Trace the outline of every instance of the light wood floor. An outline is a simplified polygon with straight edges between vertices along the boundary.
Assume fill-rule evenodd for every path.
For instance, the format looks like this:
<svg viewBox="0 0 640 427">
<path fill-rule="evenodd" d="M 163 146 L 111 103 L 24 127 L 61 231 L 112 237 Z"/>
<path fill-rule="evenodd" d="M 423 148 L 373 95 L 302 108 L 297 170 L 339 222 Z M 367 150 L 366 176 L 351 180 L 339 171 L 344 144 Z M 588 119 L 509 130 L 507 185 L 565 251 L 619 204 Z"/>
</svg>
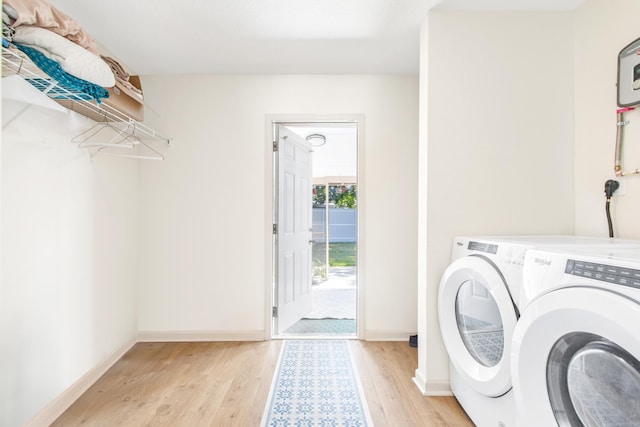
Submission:
<svg viewBox="0 0 640 427">
<path fill-rule="evenodd" d="M 260 342 L 154 343 L 138 343 L 64 413 L 52 426 L 169 426 L 176 427 L 223 426 L 244 427 L 259 426 L 268 395 L 282 341 L 273 340 Z M 372 418 L 377 427 L 394 426 L 454 427 L 474 426 L 453 397 L 423 397 L 412 381 L 417 362 L 417 350 L 408 346 L 407 342 L 367 342 L 354 340 L 350 343 Z"/>
</svg>

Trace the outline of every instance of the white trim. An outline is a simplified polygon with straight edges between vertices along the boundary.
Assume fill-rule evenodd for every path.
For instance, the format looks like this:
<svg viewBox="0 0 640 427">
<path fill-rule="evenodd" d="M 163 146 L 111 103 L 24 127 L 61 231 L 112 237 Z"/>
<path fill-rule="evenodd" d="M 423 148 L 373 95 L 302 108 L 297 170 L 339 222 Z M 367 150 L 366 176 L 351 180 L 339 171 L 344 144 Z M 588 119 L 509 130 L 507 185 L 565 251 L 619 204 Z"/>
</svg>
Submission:
<svg viewBox="0 0 640 427">
<path fill-rule="evenodd" d="M 415 375 L 412 380 L 424 396 L 453 396 L 453 393 L 450 387 L 450 383 L 447 381 L 426 381 L 419 369 L 415 369 Z"/>
<path fill-rule="evenodd" d="M 424 394 L 426 396 L 453 396 L 453 392 L 451 390 L 449 381 L 427 381 Z"/>
<path fill-rule="evenodd" d="M 366 226 L 365 219 L 366 196 L 365 173 L 365 114 L 331 114 L 327 115 L 313 114 L 266 114 L 265 119 L 265 178 L 264 182 L 265 206 L 265 278 L 265 329 L 263 339 L 268 340 L 273 339 L 271 311 L 274 305 L 273 296 L 274 283 L 273 258 L 273 235 L 272 231 L 274 202 L 273 185 L 274 170 L 272 144 L 274 123 L 309 123 L 352 122 L 357 125 L 357 158 L 358 200 L 357 221 L 358 225 L 357 236 L 358 241 L 357 262 L 357 339 L 366 339 L 365 322 L 365 233 Z"/>
<path fill-rule="evenodd" d="M 367 341 L 406 341 L 409 346 L 409 339 L 411 335 L 415 335 L 415 331 L 412 332 L 408 331 L 384 331 L 366 330 L 364 333 L 364 339 Z"/>
<path fill-rule="evenodd" d="M 273 293 L 274 285 L 273 280 L 274 276 L 273 243 L 273 235 L 274 199 L 273 189 L 274 181 L 274 174 L 273 133 L 275 116 L 267 115 L 265 119 L 265 159 L 264 200 L 265 212 L 264 216 L 265 220 L 264 231 L 265 240 L 264 247 L 265 258 L 264 279 L 265 287 L 264 303 L 265 307 L 264 314 L 264 339 L 269 340 L 273 338 L 272 313 L 272 309 L 274 306 Z"/>
<path fill-rule="evenodd" d="M 131 339 L 124 345 L 108 356 L 96 365 L 65 390 L 23 425 L 23 427 L 34 427 L 50 425 L 59 417 L 106 372 L 132 348 L 136 343 L 136 339 Z"/>
<path fill-rule="evenodd" d="M 141 331 L 138 335 L 138 342 L 206 342 L 229 341 L 261 341 L 265 340 L 265 331 L 261 330 L 254 330 L 250 331 Z"/>
<path fill-rule="evenodd" d="M 423 376 L 421 371 L 418 369 L 416 369 L 414 375 L 412 379 L 414 383 L 418 388 L 421 393 L 421 394 L 425 395 L 426 393 L 427 386 L 426 385 L 426 380 Z"/>
<path fill-rule="evenodd" d="M 366 197 L 365 164 L 365 116 L 363 114 L 352 117 L 357 123 L 357 187 L 358 191 L 357 230 L 357 335 L 360 340 L 365 336 L 365 323 L 366 313 L 365 309 L 366 281 L 365 255 L 366 241 L 365 235 L 366 225 L 365 215 L 366 209 Z"/>
</svg>

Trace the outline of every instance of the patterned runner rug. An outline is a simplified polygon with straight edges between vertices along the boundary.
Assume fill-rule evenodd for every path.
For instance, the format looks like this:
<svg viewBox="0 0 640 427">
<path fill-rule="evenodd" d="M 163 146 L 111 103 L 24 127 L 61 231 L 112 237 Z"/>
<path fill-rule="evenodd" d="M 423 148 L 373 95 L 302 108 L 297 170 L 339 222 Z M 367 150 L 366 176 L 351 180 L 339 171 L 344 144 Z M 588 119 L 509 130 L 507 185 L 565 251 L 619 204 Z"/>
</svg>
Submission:
<svg viewBox="0 0 640 427">
<path fill-rule="evenodd" d="M 261 425 L 267 427 L 294 426 L 299 427 L 315 426 L 326 427 L 341 426 L 356 427 L 373 426 L 356 369 L 349 350 L 348 342 L 344 340 L 288 340 L 283 343 Z"/>
</svg>

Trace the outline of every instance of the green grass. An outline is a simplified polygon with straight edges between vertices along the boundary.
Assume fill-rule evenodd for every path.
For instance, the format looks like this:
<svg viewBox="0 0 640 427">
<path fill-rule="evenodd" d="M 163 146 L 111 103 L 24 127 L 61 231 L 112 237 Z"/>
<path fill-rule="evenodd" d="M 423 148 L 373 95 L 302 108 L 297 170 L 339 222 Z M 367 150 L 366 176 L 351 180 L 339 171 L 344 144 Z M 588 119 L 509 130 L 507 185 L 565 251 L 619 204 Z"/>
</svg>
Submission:
<svg viewBox="0 0 640 427">
<path fill-rule="evenodd" d="M 344 266 L 356 266 L 356 243 L 329 243 L 329 265 L 333 267 Z"/>
<path fill-rule="evenodd" d="M 329 264 L 331 267 L 356 266 L 357 253 L 356 248 L 357 247 L 356 243 L 329 243 Z M 315 243 L 313 246 L 313 257 L 314 261 L 318 260 L 319 262 L 324 263 L 325 255 L 325 243 Z"/>
</svg>

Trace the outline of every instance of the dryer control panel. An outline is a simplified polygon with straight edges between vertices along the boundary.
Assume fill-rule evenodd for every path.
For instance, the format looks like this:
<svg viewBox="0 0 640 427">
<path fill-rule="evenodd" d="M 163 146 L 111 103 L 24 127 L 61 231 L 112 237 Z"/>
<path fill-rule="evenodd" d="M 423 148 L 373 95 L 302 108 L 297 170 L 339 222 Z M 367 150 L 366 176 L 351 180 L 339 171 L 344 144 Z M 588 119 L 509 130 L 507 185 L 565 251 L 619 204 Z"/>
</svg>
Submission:
<svg viewBox="0 0 640 427">
<path fill-rule="evenodd" d="M 470 241 L 468 245 L 468 249 L 471 250 L 483 252 L 487 253 L 496 254 L 498 250 L 498 246 L 497 244 L 493 244 L 475 241 Z"/>
</svg>

